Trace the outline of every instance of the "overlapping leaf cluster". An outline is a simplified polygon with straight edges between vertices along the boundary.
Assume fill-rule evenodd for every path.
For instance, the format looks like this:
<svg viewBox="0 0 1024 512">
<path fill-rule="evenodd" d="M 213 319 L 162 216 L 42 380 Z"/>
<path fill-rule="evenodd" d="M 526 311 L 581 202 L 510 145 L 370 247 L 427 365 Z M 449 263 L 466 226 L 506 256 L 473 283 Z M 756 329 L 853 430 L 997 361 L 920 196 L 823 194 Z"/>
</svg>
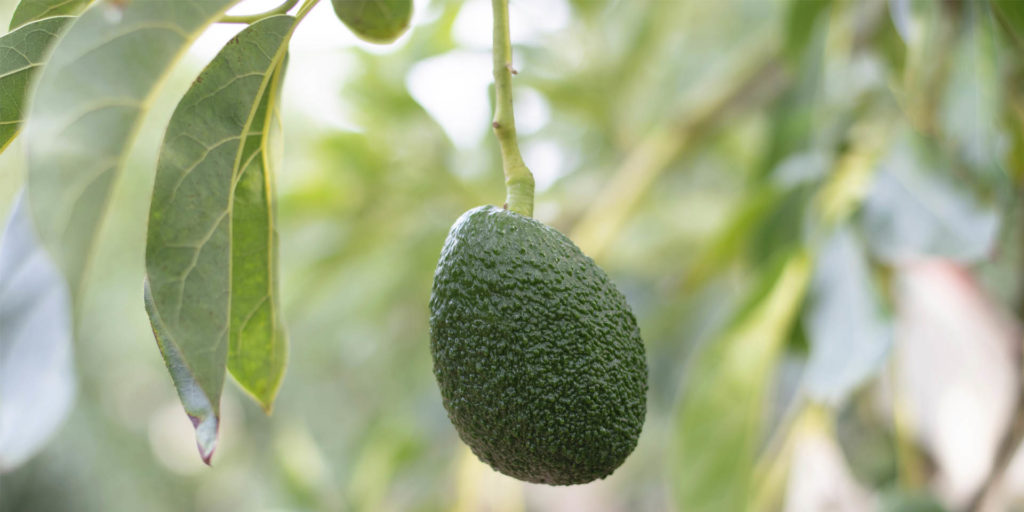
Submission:
<svg viewBox="0 0 1024 512">
<path fill-rule="evenodd" d="M 269 412 L 282 380 L 287 356 L 286 334 L 280 309 L 274 171 L 281 152 L 274 142 L 280 132 L 279 106 L 289 41 L 297 23 L 317 2 L 304 2 L 297 18 L 273 12 L 244 19 L 250 24 L 230 40 L 189 87 L 168 124 L 156 170 L 147 236 L 145 302 L 156 340 L 185 409 L 195 426 L 200 454 L 208 463 L 217 443 L 220 399 L 226 371 Z M 90 6 L 87 0 L 22 0 L 12 17 L 11 32 L 0 39 L 0 149 L 5 148 L 24 126 L 24 145 L 29 165 L 26 204 L 40 240 L 25 239 L 45 246 L 66 278 L 72 299 L 80 298 L 85 287 L 97 277 L 89 274 L 103 222 L 121 169 L 157 89 L 188 48 L 211 24 L 221 20 L 237 0 L 215 0 L 103 2 Z M 365 28 L 393 18 L 370 1 L 344 19 L 361 37 L 394 39 L 407 28 L 412 2 L 389 2 L 405 14 L 387 34 Z M 289 1 L 280 10 L 285 11 L 298 3 Z M 63 282 L 51 280 L 63 294 Z"/>
</svg>

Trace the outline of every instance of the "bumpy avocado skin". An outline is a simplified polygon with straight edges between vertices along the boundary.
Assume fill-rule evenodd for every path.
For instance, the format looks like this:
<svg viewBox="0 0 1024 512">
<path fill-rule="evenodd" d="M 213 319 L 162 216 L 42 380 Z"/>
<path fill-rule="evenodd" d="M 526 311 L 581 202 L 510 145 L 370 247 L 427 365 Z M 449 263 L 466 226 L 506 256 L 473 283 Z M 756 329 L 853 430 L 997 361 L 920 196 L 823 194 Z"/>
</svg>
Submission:
<svg viewBox="0 0 1024 512">
<path fill-rule="evenodd" d="M 445 242 L 435 274 L 430 304 L 431 347 L 435 373 L 448 414 L 462 439 L 481 460 L 503 473 L 530 482 L 559 485 L 582 484 L 611 474 L 635 448 L 646 414 L 647 368 L 644 348 L 635 319 L 625 299 L 600 268 L 563 234 L 533 219 L 490 205 L 466 211 L 454 224 Z"/>
</svg>

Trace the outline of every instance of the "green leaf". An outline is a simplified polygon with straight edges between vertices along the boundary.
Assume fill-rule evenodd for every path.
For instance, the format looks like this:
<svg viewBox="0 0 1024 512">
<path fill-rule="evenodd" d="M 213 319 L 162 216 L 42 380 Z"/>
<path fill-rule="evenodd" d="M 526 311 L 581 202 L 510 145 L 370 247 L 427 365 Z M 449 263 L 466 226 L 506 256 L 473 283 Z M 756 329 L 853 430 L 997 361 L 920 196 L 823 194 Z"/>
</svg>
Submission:
<svg viewBox="0 0 1024 512">
<path fill-rule="evenodd" d="M 856 388 L 880 371 L 887 359 L 892 342 L 891 324 L 885 317 L 876 292 L 873 288 L 866 254 L 862 243 L 849 227 L 840 227 L 822 243 L 812 281 L 808 307 L 803 317 L 803 323 L 810 341 L 810 354 L 804 374 L 804 386 L 809 396 L 816 401 L 840 408 Z"/>
<path fill-rule="evenodd" d="M 287 341 L 280 314 L 278 276 L 277 272 L 278 250 L 272 169 L 279 167 L 272 162 L 270 143 L 277 139 L 279 120 L 279 92 L 286 63 L 283 62 L 264 93 L 248 133 L 233 199 L 231 254 L 231 332 L 227 366 L 236 381 L 254 397 L 269 412 L 283 376 L 286 361 Z"/>
<path fill-rule="evenodd" d="M 16 468 L 36 454 L 59 428 L 70 411 L 76 392 L 72 349 L 72 318 L 66 283 L 60 273 L 36 238 L 24 194 L 20 194 L 0 242 L 0 474 Z"/>
<path fill-rule="evenodd" d="M 46 61 L 47 51 L 58 37 L 62 29 L 72 17 L 55 17 L 31 23 L 0 37 L 0 151 L 1 153 L 17 134 L 24 117 L 24 107 L 29 88 L 36 74 Z"/>
<path fill-rule="evenodd" d="M 895 140 L 888 154 L 879 162 L 874 180 L 864 200 L 861 221 L 868 246 L 876 257 L 887 264 L 899 264 L 928 257 L 940 257 L 967 263 L 982 261 L 988 258 L 999 239 L 1001 221 L 999 208 L 978 198 L 972 189 L 970 180 L 966 180 L 951 169 L 936 168 L 928 153 L 934 146 L 919 143 L 906 136 Z"/>
<path fill-rule="evenodd" d="M 30 202 L 40 237 L 69 281 L 73 298 L 78 295 L 109 197 L 122 162 L 156 88 L 170 68 L 208 24 L 219 18 L 236 0 L 134 0 L 130 2 L 104 2 L 87 9 L 68 29 L 54 47 L 49 63 L 39 75 L 24 134 L 28 158 L 28 186 Z"/>
<path fill-rule="evenodd" d="M 199 76 L 178 105 L 170 121 L 159 158 L 150 213 L 146 255 L 147 281 L 147 308 L 157 340 L 187 413 L 196 427 L 199 451 L 207 464 L 215 448 L 220 401 L 230 345 L 235 376 L 269 408 L 283 368 L 284 339 L 277 313 L 274 228 L 264 139 L 276 86 L 275 71 L 281 66 L 295 18 L 283 15 L 266 18 L 248 27 L 229 42 Z M 236 243 L 247 259 L 233 276 L 233 265 L 242 261 L 232 255 Z M 234 296 L 236 285 L 242 293 Z"/>
<path fill-rule="evenodd" d="M 747 510 L 751 497 L 753 472 L 764 415 L 763 408 L 779 354 L 794 322 L 807 289 L 812 267 L 811 258 L 802 252 L 789 257 L 768 293 L 743 313 L 739 320 L 723 337 L 699 353 L 691 366 L 676 417 L 672 450 L 672 485 L 678 510 L 735 512 Z"/>
<path fill-rule="evenodd" d="M 1024 50 L 1024 2 L 1017 0 L 992 0 L 991 3 L 1003 26 L 1006 32 L 1015 42 L 1020 50 Z"/>
<path fill-rule="evenodd" d="M 785 21 L 786 28 L 785 33 L 784 53 L 795 62 L 799 62 L 799 58 L 813 39 L 815 26 L 819 18 L 827 14 L 831 5 L 831 0 L 790 0 Z"/>
<path fill-rule="evenodd" d="M 370 42 L 382 44 L 389 43 L 395 40 L 408 29 L 411 18 L 413 8 L 411 0 L 332 0 L 333 7 L 338 18 L 359 37 Z"/>
<path fill-rule="evenodd" d="M 12 17 L 9 29 L 13 30 L 26 24 L 35 21 L 57 16 L 76 16 L 87 7 L 91 0 L 22 0 L 18 5 Z"/>
</svg>

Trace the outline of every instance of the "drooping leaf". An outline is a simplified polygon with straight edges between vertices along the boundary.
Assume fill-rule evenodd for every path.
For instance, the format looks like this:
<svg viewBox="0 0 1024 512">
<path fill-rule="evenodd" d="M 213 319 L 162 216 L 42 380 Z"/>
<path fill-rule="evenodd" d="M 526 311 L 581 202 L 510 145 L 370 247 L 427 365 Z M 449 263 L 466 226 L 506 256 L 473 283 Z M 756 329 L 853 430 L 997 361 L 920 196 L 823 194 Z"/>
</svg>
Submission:
<svg viewBox="0 0 1024 512">
<path fill-rule="evenodd" d="M 810 354 L 804 376 L 804 384 L 811 397 L 820 402 L 840 406 L 850 393 L 878 370 L 883 364 L 891 346 L 891 327 L 884 317 L 871 283 L 871 278 L 863 250 L 855 236 L 848 228 L 840 228 L 826 241 L 819 254 L 812 282 L 808 308 L 803 318 L 810 343 Z"/>
<path fill-rule="evenodd" d="M 390 43 L 400 36 L 408 29 L 413 9 L 412 0 L 332 0 L 333 7 L 338 18 L 359 37 L 370 42 L 382 44 Z"/>
<path fill-rule="evenodd" d="M 787 9 L 784 52 L 791 59 L 798 61 L 801 54 L 811 40 L 814 33 L 814 29 L 819 19 L 825 19 L 831 6 L 831 0 L 792 0 L 789 4 Z"/>
<path fill-rule="evenodd" d="M 203 71 L 180 102 L 169 123 L 158 162 L 151 207 L 146 252 L 147 284 L 147 307 L 158 342 L 185 408 L 197 429 L 197 440 L 202 458 L 208 463 L 216 444 L 219 404 L 231 340 L 240 335 L 236 360 L 240 362 L 245 383 L 268 407 L 280 375 L 249 375 L 269 367 L 261 361 L 269 354 L 273 368 L 279 350 L 283 351 L 283 336 L 275 346 L 279 331 L 274 290 L 274 235 L 265 162 L 253 162 L 265 158 L 263 135 L 274 92 L 272 78 L 284 59 L 286 44 L 295 20 L 282 14 L 256 22 L 232 39 Z M 249 259 L 234 279 L 232 273 L 234 244 L 257 252 L 241 255 Z M 234 305 L 244 308 L 242 324 L 233 329 Z M 236 283 L 246 292 L 238 299 L 232 295 Z M 234 203 L 236 186 L 241 192 L 239 204 Z M 256 377 L 265 379 L 267 384 L 252 385 Z M 258 341 L 250 348 L 249 335 Z M 241 208 L 237 220 L 232 208 Z M 259 303 L 266 295 L 267 307 Z M 256 121 L 261 110 L 265 119 Z M 263 179 L 262 186 L 251 183 Z"/>
<path fill-rule="evenodd" d="M 905 44 L 910 44 L 913 40 L 913 23 L 910 0 L 889 0 L 888 3 L 890 19 L 896 31 Z"/>
<path fill-rule="evenodd" d="M 760 441 L 764 402 L 778 357 L 801 305 L 811 273 L 811 259 L 807 254 L 799 253 L 788 259 L 768 293 L 743 312 L 739 320 L 725 335 L 699 354 L 687 373 L 687 380 L 676 417 L 672 455 L 672 485 L 678 510 L 689 510 L 733 512 L 747 509 L 750 498 L 755 457 Z"/>
<path fill-rule="evenodd" d="M 24 118 L 25 103 L 30 85 L 47 58 L 47 52 L 71 17 L 62 16 L 45 19 L 31 23 L 0 37 L 0 151 L 1 153 L 16 135 Z"/>
<path fill-rule="evenodd" d="M 40 237 L 69 281 L 73 298 L 78 294 L 111 191 L 125 155 L 156 87 L 172 65 L 207 25 L 223 14 L 236 0 L 135 0 L 128 2 L 106 2 L 94 5 L 74 21 L 54 47 L 49 63 L 40 73 L 24 134 L 28 158 L 28 187 L 31 205 Z"/>
<path fill-rule="evenodd" d="M 269 411 L 283 376 L 286 359 L 287 341 L 280 314 L 278 276 L 278 246 L 272 169 L 277 168 L 272 159 L 273 151 L 268 147 L 277 137 L 279 93 L 285 66 L 283 62 L 266 90 L 248 132 L 233 198 L 231 253 L 231 331 L 227 367 L 238 383 L 255 397 L 264 408 Z"/>
<path fill-rule="evenodd" d="M 55 432 L 62 423 L 72 405 L 76 388 L 72 362 L 72 318 L 66 283 L 60 273 L 36 238 L 25 197 L 21 196 L 17 203 L 0 242 L 0 473 L 13 469 L 32 457 Z"/>
<path fill-rule="evenodd" d="M 17 28 L 28 23 L 35 21 L 57 16 L 76 16 L 87 7 L 91 0 L 22 0 L 18 5 L 12 17 L 9 29 L 13 31 Z"/>
<path fill-rule="evenodd" d="M 921 157 L 908 144 L 896 143 L 888 156 L 879 164 L 877 173 L 863 204 L 863 223 L 868 244 L 875 256 L 888 263 L 899 263 L 927 256 L 940 256 L 963 262 L 977 261 L 986 257 L 997 239 L 1000 217 L 997 208 L 980 203 L 972 194 L 970 187 L 954 184 L 942 176 L 937 169 L 927 168 Z"/>
<path fill-rule="evenodd" d="M 1017 0 L 992 0 L 991 3 L 1008 36 L 1018 45 L 1018 49 L 1024 51 L 1024 3 Z"/>
</svg>

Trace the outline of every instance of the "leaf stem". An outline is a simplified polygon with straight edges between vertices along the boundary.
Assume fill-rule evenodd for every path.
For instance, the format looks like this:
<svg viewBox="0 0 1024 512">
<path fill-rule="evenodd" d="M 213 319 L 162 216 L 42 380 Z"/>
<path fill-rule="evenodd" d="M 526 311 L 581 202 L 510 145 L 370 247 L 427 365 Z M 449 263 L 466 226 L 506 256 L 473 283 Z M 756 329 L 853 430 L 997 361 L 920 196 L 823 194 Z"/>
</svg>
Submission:
<svg viewBox="0 0 1024 512">
<path fill-rule="evenodd" d="M 226 15 L 217 20 L 221 23 L 239 23 L 250 24 L 258 21 L 264 18 L 280 14 L 284 14 L 298 4 L 299 0 L 285 0 L 285 2 L 274 8 L 260 13 L 248 15 Z"/>
<path fill-rule="evenodd" d="M 514 118 L 511 83 L 511 75 L 515 73 L 512 64 L 512 50 L 510 41 L 508 0 L 492 0 L 494 22 L 493 37 L 493 48 L 495 91 L 495 108 L 492 126 L 499 143 L 507 193 L 506 208 L 528 217 L 533 215 L 534 177 L 523 161 L 518 145 Z"/>
</svg>

